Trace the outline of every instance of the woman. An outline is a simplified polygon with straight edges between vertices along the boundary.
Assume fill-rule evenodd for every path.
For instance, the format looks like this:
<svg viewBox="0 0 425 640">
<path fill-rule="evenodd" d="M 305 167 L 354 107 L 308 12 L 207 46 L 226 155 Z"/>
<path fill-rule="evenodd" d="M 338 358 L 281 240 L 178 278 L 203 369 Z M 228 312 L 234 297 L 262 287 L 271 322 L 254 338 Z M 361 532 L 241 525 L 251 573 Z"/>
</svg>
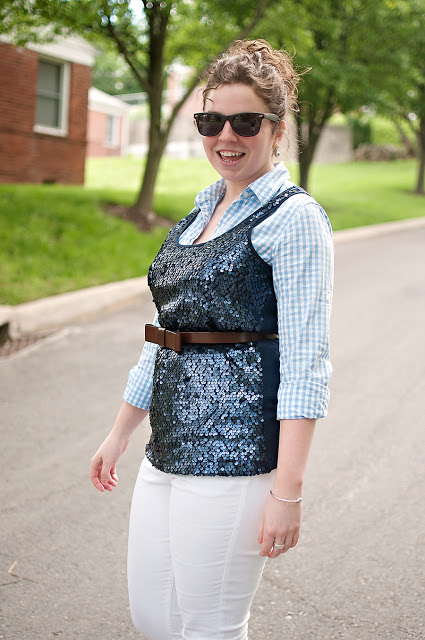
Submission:
<svg viewBox="0 0 425 640">
<path fill-rule="evenodd" d="M 208 160 L 223 178 L 198 194 L 194 211 L 171 230 L 150 269 L 149 282 L 158 313 L 153 325 L 146 325 L 146 343 L 137 366 L 131 370 L 123 404 L 111 432 L 92 459 L 91 478 L 96 489 L 110 491 L 117 485 L 116 462 L 127 446 L 132 431 L 150 413 L 152 433 L 136 484 L 131 509 L 128 560 L 130 606 L 134 624 L 150 640 L 239 640 L 246 639 L 249 610 L 267 558 L 276 558 L 298 544 L 303 480 L 316 419 L 326 415 L 330 373 L 328 328 L 332 290 L 333 250 L 331 229 L 324 210 L 306 193 L 291 183 L 284 164 L 272 164 L 285 130 L 285 117 L 295 102 L 297 76 L 286 53 L 272 50 L 265 41 L 238 41 L 212 65 L 204 92 L 204 112 L 194 115 Z"/>
</svg>

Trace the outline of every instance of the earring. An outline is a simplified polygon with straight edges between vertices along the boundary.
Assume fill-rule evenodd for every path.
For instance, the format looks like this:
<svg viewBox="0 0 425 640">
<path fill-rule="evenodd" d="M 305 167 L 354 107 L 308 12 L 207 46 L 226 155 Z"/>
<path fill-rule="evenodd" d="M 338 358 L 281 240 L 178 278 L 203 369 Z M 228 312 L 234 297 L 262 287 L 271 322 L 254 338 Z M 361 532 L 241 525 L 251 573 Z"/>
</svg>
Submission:
<svg viewBox="0 0 425 640">
<path fill-rule="evenodd" d="M 280 152 L 278 148 L 277 147 L 273 149 L 273 154 L 275 158 L 276 156 L 276 158 L 280 156 Z"/>
</svg>

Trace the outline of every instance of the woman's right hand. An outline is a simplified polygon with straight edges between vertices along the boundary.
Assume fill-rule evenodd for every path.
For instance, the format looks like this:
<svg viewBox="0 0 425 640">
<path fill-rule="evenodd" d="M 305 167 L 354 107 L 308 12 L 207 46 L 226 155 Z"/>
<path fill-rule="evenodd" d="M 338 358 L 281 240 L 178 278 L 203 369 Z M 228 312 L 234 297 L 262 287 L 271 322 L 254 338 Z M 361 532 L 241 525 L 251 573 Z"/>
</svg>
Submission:
<svg viewBox="0 0 425 640">
<path fill-rule="evenodd" d="M 91 461 L 90 478 L 95 488 L 102 492 L 106 491 L 111 491 L 117 484 L 118 479 L 116 471 L 116 465 L 119 458 L 127 448 L 132 433 L 136 428 L 148 415 L 148 410 L 138 408 L 124 401 L 118 413 L 113 429 L 96 452 Z"/>
<path fill-rule="evenodd" d="M 116 465 L 119 458 L 128 446 L 129 438 L 123 438 L 113 432 L 111 432 L 99 448 L 91 460 L 90 474 L 90 478 L 95 488 L 102 492 L 106 491 L 112 491 L 117 484 L 118 478 L 116 470 Z"/>
</svg>

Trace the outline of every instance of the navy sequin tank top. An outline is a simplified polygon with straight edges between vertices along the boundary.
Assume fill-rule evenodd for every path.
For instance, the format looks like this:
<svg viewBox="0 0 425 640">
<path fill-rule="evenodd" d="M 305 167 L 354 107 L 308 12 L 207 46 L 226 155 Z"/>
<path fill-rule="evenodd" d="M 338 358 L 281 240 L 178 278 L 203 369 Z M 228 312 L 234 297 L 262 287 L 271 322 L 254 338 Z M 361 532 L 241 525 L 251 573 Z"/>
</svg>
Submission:
<svg viewBox="0 0 425 640">
<path fill-rule="evenodd" d="M 267 473 L 276 468 L 279 436 L 279 423 L 276 417 L 277 395 L 279 383 L 279 346 L 277 339 L 235 344 L 211 345 L 183 345 L 181 353 L 160 346 L 157 351 L 153 379 L 153 391 L 150 409 L 151 437 L 145 453 L 153 466 L 167 473 L 187 475 L 246 476 Z M 149 270 L 148 281 L 159 316 L 160 326 L 173 331 L 252 331 L 278 334 L 277 307 L 272 278 L 272 268 L 256 252 L 251 241 L 252 229 L 270 215 L 290 197 L 304 191 L 298 187 L 291 187 L 224 234 L 202 244 L 182 245 L 178 241 L 184 230 L 195 220 L 198 210 L 191 213 L 171 230 Z"/>
</svg>

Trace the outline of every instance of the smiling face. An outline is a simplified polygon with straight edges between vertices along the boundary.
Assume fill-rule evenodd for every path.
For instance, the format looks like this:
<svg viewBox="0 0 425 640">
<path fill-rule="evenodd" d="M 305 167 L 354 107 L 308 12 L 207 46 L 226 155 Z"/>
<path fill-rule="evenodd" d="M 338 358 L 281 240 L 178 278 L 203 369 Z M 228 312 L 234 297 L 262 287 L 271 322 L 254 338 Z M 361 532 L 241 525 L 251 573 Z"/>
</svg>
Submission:
<svg viewBox="0 0 425 640">
<path fill-rule="evenodd" d="M 209 137 L 201 136 L 205 152 L 210 163 L 225 180 L 228 189 L 235 193 L 240 193 L 250 184 L 273 168 L 272 155 L 273 148 L 277 147 L 282 137 L 284 124 L 280 123 L 278 131 L 274 132 L 271 121 L 263 119 L 259 133 L 255 136 L 249 137 L 243 137 L 236 134 L 227 120 L 221 132 L 215 136 Z M 205 103 L 205 111 L 210 111 L 224 115 L 230 115 L 249 112 L 264 113 L 270 112 L 267 105 L 248 85 L 240 84 L 222 85 L 208 92 Z"/>
</svg>

